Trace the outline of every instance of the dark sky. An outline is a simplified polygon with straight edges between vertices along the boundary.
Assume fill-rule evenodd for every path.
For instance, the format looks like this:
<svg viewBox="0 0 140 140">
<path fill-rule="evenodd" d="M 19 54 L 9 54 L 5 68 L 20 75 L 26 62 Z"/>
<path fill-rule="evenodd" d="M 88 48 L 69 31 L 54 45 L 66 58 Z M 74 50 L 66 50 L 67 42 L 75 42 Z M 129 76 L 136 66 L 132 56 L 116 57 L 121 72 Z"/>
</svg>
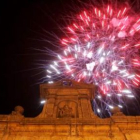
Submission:
<svg viewBox="0 0 140 140">
<path fill-rule="evenodd" d="M 0 114 L 9 114 L 13 110 L 16 105 L 20 105 L 24 107 L 26 116 L 35 116 L 41 111 L 42 107 L 40 104 L 39 91 L 39 84 L 37 84 L 40 80 L 45 74 L 42 69 L 35 69 L 40 67 L 38 66 L 39 60 L 43 60 L 48 59 L 47 55 L 38 51 L 35 51 L 35 49 L 42 49 L 45 47 L 54 48 L 51 45 L 43 41 L 38 41 L 43 38 L 48 40 L 49 36 L 47 32 L 59 34 L 58 28 L 58 24 L 62 23 L 62 19 L 60 15 L 62 15 L 66 9 L 64 5 L 67 5 L 69 8 L 69 3 L 64 0 L 35 0 L 31 1 L 25 0 L 11 0 L 1 3 L 1 16 L 0 20 L 1 30 L 1 57 L 0 61 L 1 66 L 0 71 L 1 76 L 0 101 Z M 38 75 L 36 74 L 41 73 Z"/>
<path fill-rule="evenodd" d="M 42 106 L 40 103 L 39 86 L 38 82 L 41 82 L 40 78 L 42 78 L 45 74 L 44 69 L 39 68 L 40 59 L 41 60 L 49 59 L 47 55 L 36 50 L 37 49 L 42 49 L 43 51 L 44 47 L 48 47 L 54 49 L 52 45 L 44 41 L 39 41 L 42 39 L 48 39 L 53 38 L 47 32 L 56 34 L 61 37 L 62 35 L 58 25 L 65 28 L 65 22 L 62 18 L 66 15 L 71 14 L 71 11 L 74 12 L 72 7 L 75 5 L 79 6 L 79 2 L 75 0 L 75 2 L 71 0 L 26 0 L 6 0 L 0 4 L 0 32 L 1 36 L 0 55 L 1 56 L 0 63 L 1 67 L 0 68 L 1 88 L 0 89 L 0 114 L 9 114 L 13 110 L 16 105 L 20 105 L 24 107 L 25 111 L 25 116 L 36 116 L 41 112 Z M 130 102 L 131 109 L 129 112 L 133 115 L 139 114 L 133 107 Z M 128 110 L 126 111 L 123 112 L 128 112 Z"/>
<path fill-rule="evenodd" d="M 39 79 L 45 76 L 45 69 L 40 68 L 43 60 L 52 59 L 48 57 L 46 51 L 45 53 L 37 50 L 38 49 L 42 50 L 46 47 L 52 49 L 52 50 L 56 49 L 51 44 L 40 40 L 45 39 L 53 41 L 56 41 L 56 38 L 48 34 L 50 33 L 54 33 L 61 38 L 62 33 L 59 27 L 65 27 L 66 23 L 63 19 L 66 15 L 70 15 L 73 11 L 77 13 L 79 9 L 73 10 L 74 5 L 78 5 L 79 4 L 78 0 L 77 1 L 73 0 L 11 0 L 4 0 L 0 5 L 0 20 L 1 48 L 0 55 L 1 57 L 0 62 L 1 66 L 0 71 L 1 84 L 0 93 L 0 114 L 9 114 L 13 110 L 15 106 L 20 105 L 24 107 L 25 111 L 25 116 L 35 116 L 41 112 L 42 106 L 40 103 L 39 86 L 39 82 L 42 83 L 45 81 Z"/>
</svg>

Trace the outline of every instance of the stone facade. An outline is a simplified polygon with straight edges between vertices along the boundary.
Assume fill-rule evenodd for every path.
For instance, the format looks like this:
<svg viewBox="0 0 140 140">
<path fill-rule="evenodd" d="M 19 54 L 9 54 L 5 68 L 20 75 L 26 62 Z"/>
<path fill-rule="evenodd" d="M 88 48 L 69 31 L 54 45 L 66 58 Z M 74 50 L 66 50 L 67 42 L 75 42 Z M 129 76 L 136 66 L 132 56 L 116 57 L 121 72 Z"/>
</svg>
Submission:
<svg viewBox="0 0 140 140">
<path fill-rule="evenodd" d="M 0 140 L 140 140 L 140 116 L 126 116 L 121 112 L 117 108 L 112 117 L 108 118 L 102 119 L 98 117 L 93 113 L 91 105 L 91 101 L 94 95 L 95 86 L 66 80 L 65 81 L 58 82 L 51 85 L 45 84 L 41 84 L 40 87 L 41 98 L 46 99 L 46 103 L 45 103 L 42 111 L 37 117 L 33 118 L 27 118 L 22 115 L 24 109 L 18 105 L 15 109 L 10 115 L 0 115 Z"/>
</svg>

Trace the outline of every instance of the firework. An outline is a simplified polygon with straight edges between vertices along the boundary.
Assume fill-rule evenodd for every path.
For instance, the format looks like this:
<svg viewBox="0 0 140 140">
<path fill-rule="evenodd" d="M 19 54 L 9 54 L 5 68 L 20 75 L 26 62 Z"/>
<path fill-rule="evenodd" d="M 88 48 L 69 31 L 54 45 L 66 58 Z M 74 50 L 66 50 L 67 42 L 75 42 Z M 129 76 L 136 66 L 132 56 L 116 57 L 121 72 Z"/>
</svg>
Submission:
<svg viewBox="0 0 140 140">
<path fill-rule="evenodd" d="M 85 10 L 81 12 L 77 17 L 76 15 L 75 21 L 71 25 L 67 27 L 66 36 L 65 38 L 61 39 L 61 49 L 63 49 L 63 53 L 57 54 L 57 59 L 48 67 L 47 72 L 47 76 L 49 83 L 53 83 L 53 79 L 60 78 L 74 79 L 74 80 L 79 82 L 81 81 L 92 84 L 97 85 L 96 97 L 95 97 L 94 101 L 96 108 L 97 113 L 101 112 L 97 104 L 97 100 L 99 100 L 109 108 L 112 109 L 114 104 L 121 108 L 122 108 L 123 101 L 122 98 L 134 98 L 134 89 L 139 87 L 140 83 L 140 70 L 139 72 L 140 64 L 140 58 L 139 54 L 140 46 L 140 18 L 138 14 L 134 13 L 132 9 L 128 5 L 117 8 L 112 5 L 105 5 L 101 8 L 95 7 L 94 6 L 89 10 Z"/>
</svg>

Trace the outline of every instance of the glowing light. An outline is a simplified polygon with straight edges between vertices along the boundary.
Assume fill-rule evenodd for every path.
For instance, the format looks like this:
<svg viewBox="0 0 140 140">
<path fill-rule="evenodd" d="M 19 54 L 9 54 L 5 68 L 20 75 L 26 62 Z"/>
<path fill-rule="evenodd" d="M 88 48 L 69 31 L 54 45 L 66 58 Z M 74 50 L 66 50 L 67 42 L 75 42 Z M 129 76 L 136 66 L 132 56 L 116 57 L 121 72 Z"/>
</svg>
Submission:
<svg viewBox="0 0 140 140">
<path fill-rule="evenodd" d="M 122 90 L 123 93 L 133 93 L 129 90 Z"/>
<path fill-rule="evenodd" d="M 127 71 L 125 70 L 121 70 L 120 73 L 125 73 Z"/>
<path fill-rule="evenodd" d="M 99 95 L 96 97 L 99 99 L 101 99 L 101 96 Z"/>
<path fill-rule="evenodd" d="M 54 63 L 54 65 L 58 66 L 58 64 L 55 60 Z"/>
<path fill-rule="evenodd" d="M 127 97 L 132 98 L 134 98 L 134 95 L 127 95 Z"/>
<path fill-rule="evenodd" d="M 133 75 L 130 75 L 127 77 L 131 79 L 135 77 L 134 73 Z"/>
<path fill-rule="evenodd" d="M 95 64 L 95 62 L 93 62 L 86 64 L 86 66 L 87 70 L 92 71 L 93 71 Z"/>
<path fill-rule="evenodd" d="M 51 84 L 55 83 L 52 81 L 47 82 L 50 84 Z"/>
<path fill-rule="evenodd" d="M 67 57 L 67 52 L 65 51 L 64 52 L 64 53 Z"/>
<path fill-rule="evenodd" d="M 51 68 L 55 70 L 59 75 L 60 73 L 54 65 L 50 65 Z"/>
<path fill-rule="evenodd" d="M 92 58 L 93 54 L 92 52 L 89 52 L 87 55 L 88 58 Z"/>
<path fill-rule="evenodd" d="M 49 70 L 47 70 L 48 73 L 53 73 Z"/>
<path fill-rule="evenodd" d="M 123 60 L 122 60 L 117 64 L 119 65 L 123 63 Z"/>
<path fill-rule="evenodd" d="M 43 100 L 39 103 L 43 104 L 46 103 L 46 100 Z"/>
<path fill-rule="evenodd" d="M 75 56 L 76 60 L 78 57 L 76 53 Z"/>
<path fill-rule="evenodd" d="M 98 54 L 99 54 L 103 51 L 104 47 L 104 43 L 98 50 Z"/>
<path fill-rule="evenodd" d="M 66 67 L 66 69 L 70 70 L 70 68 L 67 64 Z"/>
<path fill-rule="evenodd" d="M 87 74 L 84 70 L 84 76 L 88 75 Z"/>
<path fill-rule="evenodd" d="M 111 109 L 115 108 L 111 105 L 109 105 L 109 108 Z"/>
<path fill-rule="evenodd" d="M 113 65 L 111 70 L 114 71 L 118 70 L 118 67 L 114 65 Z"/>
<path fill-rule="evenodd" d="M 90 42 L 88 42 L 87 47 L 88 49 L 90 46 Z"/>
<path fill-rule="evenodd" d="M 107 81 L 106 84 L 111 84 L 111 81 Z"/>
<path fill-rule="evenodd" d="M 58 55 L 58 58 L 61 60 L 62 59 L 60 55 Z"/>
<path fill-rule="evenodd" d="M 104 57 L 101 57 L 99 61 L 101 62 L 99 63 L 103 63 L 105 59 Z"/>
<path fill-rule="evenodd" d="M 97 112 L 100 113 L 101 112 L 100 109 L 97 109 Z"/>
<path fill-rule="evenodd" d="M 118 105 L 119 108 L 123 108 L 123 106 L 122 105 Z"/>
<path fill-rule="evenodd" d="M 45 77 L 52 78 L 50 77 L 52 76 L 48 75 Z"/>
<path fill-rule="evenodd" d="M 108 94 L 106 95 L 109 97 L 112 95 Z"/>
</svg>

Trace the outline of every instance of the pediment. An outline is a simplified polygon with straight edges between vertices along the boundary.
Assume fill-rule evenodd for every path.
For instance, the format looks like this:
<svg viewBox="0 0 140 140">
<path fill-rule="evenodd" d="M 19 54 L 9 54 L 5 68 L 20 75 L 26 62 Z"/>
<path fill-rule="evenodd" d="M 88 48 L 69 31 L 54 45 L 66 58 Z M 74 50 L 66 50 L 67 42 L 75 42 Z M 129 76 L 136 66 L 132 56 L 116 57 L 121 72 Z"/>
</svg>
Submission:
<svg viewBox="0 0 140 140">
<path fill-rule="evenodd" d="M 40 87 L 43 88 L 92 88 L 96 87 L 92 84 L 88 84 L 83 82 L 77 82 L 73 80 L 60 80 L 62 81 L 55 82 L 52 84 L 44 83 L 46 84 L 41 84 Z"/>
<path fill-rule="evenodd" d="M 40 87 L 40 91 L 41 97 L 44 97 L 49 94 L 56 94 L 62 92 L 60 93 L 64 92 L 63 93 L 65 92 L 66 93 L 70 92 L 68 93 L 72 93 L 74 94 L 80 92 L 78 93 L 83 93 L 89 91 L 90 93 L 94 93 L 95 89 L 95 86 L 92 84 L 88 84 L 81 82 L 77 82 L 73 80 L 69 80 L 65 79 L 67 80 L 63 80 L 56 82 L 55 82 L 52 84 L 44 83 L 46 84 L 41 84 Z"/>
</svg>

